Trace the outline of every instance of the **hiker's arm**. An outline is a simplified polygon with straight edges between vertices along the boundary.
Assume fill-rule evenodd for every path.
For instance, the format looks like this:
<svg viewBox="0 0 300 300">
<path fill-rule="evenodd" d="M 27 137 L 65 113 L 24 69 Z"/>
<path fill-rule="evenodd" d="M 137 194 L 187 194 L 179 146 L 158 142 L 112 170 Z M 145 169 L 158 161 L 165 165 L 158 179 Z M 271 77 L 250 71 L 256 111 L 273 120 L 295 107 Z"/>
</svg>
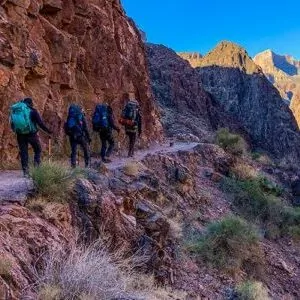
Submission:
<svg viewBox="0 0 300 300">
<path fill-rule="evenodd" d="M 117 128 L 115 121 L 114 116 L 113 114 L 109 114 L 109 122 L 112 128 L 117 131 L 119 132 L 120 130 L 118 126 Z"/>
<path fill-rule="evenodd" d="M 48 129 L 48 127 L 46 126 L 42 120 L 41 116 L 40 115 L 36 110 L 32 110 L 31 114 L 31 118 L 33 122 L 37 124 L 42 130 L 49 134 L 52 134 L 52 131 Z"/>
</svg>

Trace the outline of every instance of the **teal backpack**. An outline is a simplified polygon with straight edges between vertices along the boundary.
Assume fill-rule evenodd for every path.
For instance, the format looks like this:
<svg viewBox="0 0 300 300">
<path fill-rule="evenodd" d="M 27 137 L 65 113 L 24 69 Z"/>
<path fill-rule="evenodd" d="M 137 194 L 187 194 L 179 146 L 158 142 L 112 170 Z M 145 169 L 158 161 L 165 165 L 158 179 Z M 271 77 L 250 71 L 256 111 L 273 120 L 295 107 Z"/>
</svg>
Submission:
<svg viewBox="0 0 300 300">
<path fill-rule="evenodd" d="M 27 105 L 27 104 L 22 101 L 19 102 L 11 106 L 10 111 L 11 109 L 10 118 L 10 122 L 15 133 L 20 134 L 28 134 L 33 133 L 37 131 L 36 125 L 32 122 L 31 117 L 31 110 Z"/>
</svg>

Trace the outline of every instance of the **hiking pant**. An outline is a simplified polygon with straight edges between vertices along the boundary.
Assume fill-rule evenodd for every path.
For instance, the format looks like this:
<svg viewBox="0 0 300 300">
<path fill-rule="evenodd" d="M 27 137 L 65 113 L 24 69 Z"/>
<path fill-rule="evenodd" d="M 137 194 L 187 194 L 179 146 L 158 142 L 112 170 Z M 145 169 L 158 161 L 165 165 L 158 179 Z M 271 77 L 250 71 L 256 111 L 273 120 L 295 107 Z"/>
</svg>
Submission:
<svg viewBox="0 0 300 300">
<path fill-rule="evenodd" d="M 99 132 L 102 145 L 101 150 L 101 156 L 102 160 L 106 157 L 110 157 L 111 154 L 114 149 L 115 145 L 115 144 L 112 132 L 111 130 L 104 130 Z M 108 149 L 107 147 L 108 144 Z"/>
<path fill-rule="evenodd" d="M 89 167 L 90 163 L 90 153 L 88 143 L 85 137 L 81 137 L 75 138 L 72 136 L 70 136 L 71 154 L 71 165 L 74 169 L 76 166 L 77 150 L 79 144 L 84 154 L 85 168 Z"/>
<path fill-rule="evenodd" d="M 128 135 L 129 141 L 129 147 L 128 156 L 130 157 L 134 156 L 134 148 L 135 146 L 137 133 L 135 132 L 126 132 L 127 137 Z"/>
<path fill-rule="evenodd" d="M 30 144 L 33 149 L 34 153 L 34 165 L 35 167 L 40 165 L 41 161 L 41 155 L 42 151 L 41 146 L 37 132 L 32 134 L 25 134 L 27 135 L 18 134 L 17 137 L 22 168 L 24 173 L 27 174 L 29 170 L 28 163 L 29 156 L 28 153 L 28 144 L 29 146 Z"/>
</svg>

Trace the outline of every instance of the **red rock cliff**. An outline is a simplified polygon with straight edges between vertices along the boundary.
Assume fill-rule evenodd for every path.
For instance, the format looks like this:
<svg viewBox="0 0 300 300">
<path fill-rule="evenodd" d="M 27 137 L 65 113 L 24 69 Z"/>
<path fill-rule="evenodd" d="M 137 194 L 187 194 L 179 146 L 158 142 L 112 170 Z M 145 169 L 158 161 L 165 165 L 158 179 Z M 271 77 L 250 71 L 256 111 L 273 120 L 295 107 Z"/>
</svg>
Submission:
<svg viewBox="0 0 300 300">
<path fill-rule="evenodd" d="M 0 152 L 1 160 L 6 162 L 16 157 L 15 139 L 9 127 L 8 120 L 9 108 L 12 103 L 25 96 L 31 96 L 35 101 L 37 107 L 57 135 L 62 138 L 62 125 L 68 104 L 75 102 L 83 104 L 89 116 L 96 102 L 106 99 L 112 104 L 118 116 L 123 104 L 122 95 L 126 92 L 135 93 L 136 98 L 140 99 L 145 123 L 144 140 L 160 135 L 160 127 L 155 118 L 156 112 L 151 95 L 145 60 L 145 53 L 140 34 L 135 25 L 125 14 L 119 0 L 5 0 L 0 2 L 0 114 Z"/>
</svg>

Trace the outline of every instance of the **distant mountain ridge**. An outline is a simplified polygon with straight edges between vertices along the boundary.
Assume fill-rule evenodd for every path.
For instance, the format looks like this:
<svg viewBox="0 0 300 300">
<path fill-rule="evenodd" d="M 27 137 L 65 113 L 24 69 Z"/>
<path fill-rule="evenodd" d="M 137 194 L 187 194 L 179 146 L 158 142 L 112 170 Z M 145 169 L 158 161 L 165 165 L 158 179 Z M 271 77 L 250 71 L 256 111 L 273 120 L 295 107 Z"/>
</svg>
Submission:
<svg viewBox="0 0 300 300">
<path fill-rule="evenodd" d="M 283 99 L 288 102 L 292 110 L 299 125 L 300 123 L 300 61 L 296 60 L 296 59 L 289 55 L 279 55 L 271 50 L 266 50 L 256 55 L 254 58 L 255 63 L 261 67 L 263 71 L 266 76 L 274 85 L 279 91 Z"/>
<path fill-rule="evenodd" d="M 289 161 L 298 161 L 300 157 L 300 137 L 297 124 L 292 112 L 287 104 L 282 101 L 282 97 L 278 91 L 267 78 L 264 74 L 263 68 L 254 62 L 243 47 L 231 42 L 223 41 L 218 44 L 213 50 L 199 60 L 197 70 L 202 86 L 224 110 L 227 113 L 241 124 L 249 135 L 255 145 L 268 151 L 278 158 L 282 157 Z M 276 73 L 277 77 L 287 78 L 284 71 Z"/>
</svg>

